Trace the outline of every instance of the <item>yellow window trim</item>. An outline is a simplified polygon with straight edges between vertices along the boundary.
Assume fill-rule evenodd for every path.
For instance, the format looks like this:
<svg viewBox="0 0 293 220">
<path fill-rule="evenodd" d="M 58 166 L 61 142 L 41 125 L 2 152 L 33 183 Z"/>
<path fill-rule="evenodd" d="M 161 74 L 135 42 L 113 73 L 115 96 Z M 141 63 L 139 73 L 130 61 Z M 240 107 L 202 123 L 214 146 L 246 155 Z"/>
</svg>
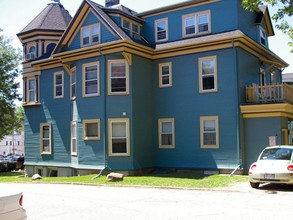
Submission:
<svg viewBox="0 0 293 220">
<path fill-rule="evenodd" d="M 172 87 L 172 62 L 167 62 L 163 63 L 160 63 L 159 66 L 159 88 Z M 162 69 L 164 66 L 168 66 L 169 68 L 169 84 L 163 84 L 163 78 Z"/>
<path fill-rule="evenodd" d="M 99 96 L 100 94 L 100 72 L 99 61 L 95 62 L 94 62 L 82 64 L 82 96 L 84 97 L 88 97 Z M 97 93 L 91 94 L 86 94 L 86 90 L 85 86 L 86 82 L 86 73 L 85 69 L 88 67 L 92 67 L 90 66 L 97 66 Z"/>
<path fill-rule="evenodd" d="M 86 119 L 88 120 L 83 120 L 83 139 L 86 140 L 100 140 L 100 119 Z M 96 137 L 87 137 L 86 130 L 86 125 L 91 123 L 97 123 L 98 125 L 98 133 Z"/>
<path fill-rule="evenodd" d="M 175 147 L 175 119 L 173 118 L 160 118 L 158 121 L 158 134 L 159 148 L 162 149 L 174 149 Z M 165 122 L 171 122 L 172 124 L 172 145 L 162 145 L 162 123 L 164 123 Z"/>
<path fill-rule="evenodd" d="M 107 76 L 108 82 L 108 95 L 129 95 L 129 65 L 127 61 L 128 60 L 122 59 L 118 59 L 116 60 L 108 60 L 108 78 Z M 126 75 L 125 73 L 126 81 L 126 91 L 124 92 L 113 92 L 111 91 L 112 87 L 111 82 L 111 64 L 114 63 L 124 63 L 126 68 Z"/>
<path fill-rule="evenodd" d="M 51 123 L 40 123 L 40 151 L 41 155 L 51 155 L 52 153 L 52 135 L 51 131 L 52 133 Z M 44 139 L 43 134 L 43 127 L 44 127 L 47 126 L 49 127 L 49 151 L 47 152 L 48 151 L 43 151 L 43 137 Z"/>
<path fill-rule="evenodd" d="M 217 60 L 217 56 L 209 56 L 207 57 L 200 57 L 198 60 L 198 68 L 199 74 L 198 72 L 199 80 L 199 93 L 205 93 L 218 92 L 218 73 Z M 214 60 L 214 65 L 215 63 L 214 70 L 214 89 L 205 90 L 204 91 L 202 82 L 203 76 L 202 71 L 202 62 L 206 60 Z"/>
<path fill-rule="evenodd" d="M 108 155 L 111 156 L 118 156 L 116 157 L 123 156 L 130 156 L 130 122 L 129 118 L 112 118 L 108 119 Z M 112 150 L 112 124 L 116 122 L 121 122 L 126 123 L 126 153 L 113 153 Z"/>
<path fill-rule="evenodd" d="M 219 149 L 219 117 L 217 116 L 203 116 L 201 117 L 200 118 L 200 147 L 204 149 Z M 204 121 L 206 121 L 207 120 L 213 120 L 215 121 L 216 129 L 216 145 L 204 145 L 203 140 L 204 142 Z"/>
</svg>

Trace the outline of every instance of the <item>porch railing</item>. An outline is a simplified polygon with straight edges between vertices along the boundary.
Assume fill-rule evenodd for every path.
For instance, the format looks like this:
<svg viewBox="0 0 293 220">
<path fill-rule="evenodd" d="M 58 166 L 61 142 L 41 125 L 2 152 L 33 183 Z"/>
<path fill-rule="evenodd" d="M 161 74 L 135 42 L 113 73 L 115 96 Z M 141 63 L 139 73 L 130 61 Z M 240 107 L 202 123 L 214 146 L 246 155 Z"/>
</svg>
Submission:
<svg viewBox="0 0 293 220">
<path fill-rule="evenodd" d="M 246 102 L 249 103 L 264 103 L 283 102 L 293 103 L 293 86 L 286 84 L 278 84 L 259 86 L 261 85 L 252 84 L 254 85 L 248 86 L 246 88 Z"/>
</svg>

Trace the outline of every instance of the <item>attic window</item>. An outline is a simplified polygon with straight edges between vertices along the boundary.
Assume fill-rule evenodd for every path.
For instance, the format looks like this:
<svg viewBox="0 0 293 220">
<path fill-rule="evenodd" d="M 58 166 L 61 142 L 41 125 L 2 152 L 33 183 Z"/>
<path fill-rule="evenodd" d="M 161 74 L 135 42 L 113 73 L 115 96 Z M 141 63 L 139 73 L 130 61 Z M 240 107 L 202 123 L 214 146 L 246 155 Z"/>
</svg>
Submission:
<svg viewBox="0 0 293 220">
<path fill-rule="evenodd" d="M 139 25 L 136 24 L 129 21 L 130 20 L 123 19 L 122 22 L 122 26 L 124 30 L 129 36 L 134 38 L 136 39 L 140 39 L 140 29 Z"/>
<path fill-rule="evenodd" d="M 267 45 L 266 41 L 267 43 L 266 37 L 267 39 L 266 31 L 264 30 L 265 29 L 260 26 L 260 43 L 264 46 L 266 47 Z"/>
<path fill-rule="evenodd" d="M 36 57 L 36 50 L 35 46 L 31 46 L 28 53 L 26 54 L 25 58 L 26 60 L 35 59 Z"/>
<path fill-rule="evenodd" d="M 100 24 L 96 24 L 94 25 L 86 26 L 81 28 L 81 47 L 88 46 L 95 44 L 100 43 Z"/>
</svg>

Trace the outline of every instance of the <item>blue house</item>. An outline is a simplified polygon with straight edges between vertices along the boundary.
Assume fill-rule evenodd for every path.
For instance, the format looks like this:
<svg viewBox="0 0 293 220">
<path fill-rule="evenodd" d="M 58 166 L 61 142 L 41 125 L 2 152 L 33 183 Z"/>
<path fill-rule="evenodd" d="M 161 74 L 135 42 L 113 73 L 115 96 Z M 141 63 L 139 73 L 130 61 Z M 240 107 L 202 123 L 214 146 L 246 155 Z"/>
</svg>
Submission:
<svg viewBox="0 0 293 220">
<path fill-rule="evenodd" d="M 90 0 L 83 0 L 76 13 L 72 18 L 59 1 L 51 3 L 30 23 L 18 35 L 24 49 L 23 75 L 24 91 L 23 105 L 25 112 L 25 163 L 28 176 L 37 173 L 46 176 L 66 176 L 98 172 L 107 169 L 133 174 L 158 168 L 216 170 L 220 172 L 229 172 L 239 167 L 245 172 L 264 147 L 271 144 L 292 144 L 293 96 L 293 87 L 282 83 L 282 70 L 289 65 L 269 49 L 268 40 L 274 33 L 268 8 L 264 6 L 253 12 L 244 10 L 241 5 L 241 0 L 191 0 L 141 13 L 137 13 L 129 8 L 119 4 L 119 0 L 106 0 L 105 7 Z"/>
</svg>

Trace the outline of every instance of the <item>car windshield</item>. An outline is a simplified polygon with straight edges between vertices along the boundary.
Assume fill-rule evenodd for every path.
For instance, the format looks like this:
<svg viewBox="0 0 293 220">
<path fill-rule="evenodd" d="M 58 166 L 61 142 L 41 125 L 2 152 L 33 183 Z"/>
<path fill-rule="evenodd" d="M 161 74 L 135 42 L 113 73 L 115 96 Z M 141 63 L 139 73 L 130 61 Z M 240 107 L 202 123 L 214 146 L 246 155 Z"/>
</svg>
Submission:
<svg viewBox="0 0 293 220">
<path fill-rule="evenodd" d="M 260 158 L 260 160 L 289 160 L 291 159 L 292 151 L 293 149 L 285 148 L 270 148 L 265 150 L 264 150 Z"/>
</svg>

